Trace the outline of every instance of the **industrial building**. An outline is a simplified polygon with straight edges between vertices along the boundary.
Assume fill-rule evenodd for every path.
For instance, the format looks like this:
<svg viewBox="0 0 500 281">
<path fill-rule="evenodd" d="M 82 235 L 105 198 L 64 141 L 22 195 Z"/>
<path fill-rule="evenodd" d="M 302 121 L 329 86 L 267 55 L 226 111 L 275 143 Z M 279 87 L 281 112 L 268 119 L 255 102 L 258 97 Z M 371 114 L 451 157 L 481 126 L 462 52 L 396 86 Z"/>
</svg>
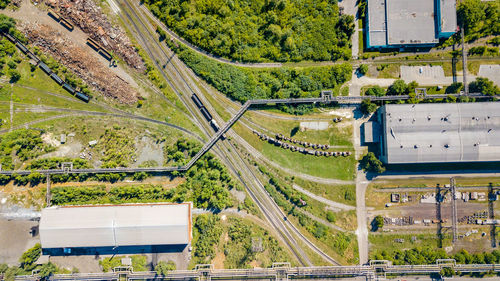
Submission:
<svg viewBox="0 0 500 281">
<path fill-rule="evenodd" d="M 373 135 L 365 139 L 374 143 L 380 142 L 380 160 L 387 164 L 441 163 L 480 162 L 495 162 L 500 161 L 500 102 L 477 102 L 475 103 L 443 103 L 421 104 L 397 104 L 385 105 L 379 109 L 378 118 L 381 130 L 379 134 L 369 130 L 375 126 L 365 127 L 364 135 Z"/>
<path fill-rule="evenodd" d="M 166 203 L 159 204 L 142 204 L 110 205 L 51 207 L 42 210 L 39 230 L 42 248 L 47 249 L 53 249 L 62 248 L 66 249 L 79 248 L 85 248 L 135 246 L 171 245 L 188 245 L 191 240 L 191 203 L 174 204 Z"/>
<path fill-rule="evenodd" d="M 365 23 L 365 40 L 367 49 L 418 47 L 431 47 L 437 44 L 440 38 L 448 38 L 456 32 L 457 28 L 456 0 L 367 0 L 367 7 Z"/>
</svg>

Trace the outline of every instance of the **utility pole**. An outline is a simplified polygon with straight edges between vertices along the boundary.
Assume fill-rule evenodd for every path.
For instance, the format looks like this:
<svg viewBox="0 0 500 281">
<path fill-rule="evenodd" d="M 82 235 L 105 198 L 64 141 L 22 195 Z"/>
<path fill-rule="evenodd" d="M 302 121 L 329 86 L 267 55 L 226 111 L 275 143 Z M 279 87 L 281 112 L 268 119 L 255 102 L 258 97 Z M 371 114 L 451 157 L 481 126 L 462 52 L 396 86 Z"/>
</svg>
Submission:
<svg viewBox="0 0 500 281">
<path fill-rule="evenodd" d="M 452 198 L 452 225 L 453 239 L 453 243 L 455 243 L 456 242 L 458 238 L 457 227 L 457 211 L 456 202 L 457 198 L 456 197 L 456 185 L 455 178 L 451 177 L 453 178 L 450 178 L 450 186 Z"/>
<path fill-rule="evenodd" d="M 47 173 L 46 178 L 47 187 L 46 192 L 46 206 L 48 207 L 50 206 L 51 198 L 51 188 L 50 175 L 51 174 Z"/>
<path fill-rule="evenodd" d="M 467 56 L 465 48 L 465 43 L 464 36 L 465 38 L 464 29 L 464 25 L 462 22 L 462 25 L 460 29 L 461 31 L 462 50 L 462 54 L 463 72 L 463 79 L 464 93 L 467 97 L 469 93 L 469 91 L 467 81 Z"/>
</svg>

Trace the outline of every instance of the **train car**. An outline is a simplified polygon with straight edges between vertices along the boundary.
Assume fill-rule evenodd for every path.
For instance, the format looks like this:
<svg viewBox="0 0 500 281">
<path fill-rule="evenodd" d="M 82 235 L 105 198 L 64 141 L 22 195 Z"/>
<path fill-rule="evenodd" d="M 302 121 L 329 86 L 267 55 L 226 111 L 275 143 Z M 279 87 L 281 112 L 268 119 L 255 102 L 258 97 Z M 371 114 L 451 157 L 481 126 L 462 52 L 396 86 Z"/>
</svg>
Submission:
<svg viewBox="0 0 500 281">
<path fill-rule="evenodd" d="M 220 128 L 218 124 L 215 120 L 216 119 L 212 119 L 210 122 L 211 127 L 213 128 L 215 132 L 217 132 L 221 129 Z M 227 135 L 223 134 L 221 135 L 221 139 L 225 140 Z"/>
<path fill-rule="evenodd" d="M 98 52 L 101 48 L 99 44 L 94 40 L 92 38 L 88 38 L 86 43 L 92 48 L 96 51 Z"/>
<path fill-rule="evenodd" d="M 41 62 L 38 64 L 40 68 L 41 69 L 49 75 L 53 74 L 52 73 L 51 69 L 45 64 L 45 63 Z"/>
<path fill-rule="evenodd" d="M 10 41 L 15 44 L 17 40 L 13 36 L 8 33 L 6 33 L 6 32 L 2 34 Z"/>
<path fill-rule="evenodd" d="M 59 22 L 61 18 L 59 14 L 52 9 L 50 7 L 47 14 L 55 20 Z"/>
<path fill-rule="evenodd" d="M 52 79 L 60 85 L 62 85 L 64 82 L 59 76 L 54 73 L 53 72 L 50 76 Z"/>
<path fill-rule="evenodd" d="M 22 43 L 18 42 L 16 42 L 16 45 L 21 51 L 22 52 L 25 54 L 27 54 L 29 51 Z"/>
<path fill-rule="evenodd" d="M 62 25 L 70 31 L 73 31 L 74 30 L 74 26 L 67 20 L 61 17 L 60 20 L 61 25 Z"/>
<path fill-rule="evenodd" d="M 75 96 L 81 100 L 88 103 L 90 99 L 90 97 L 78 91 L 76 91 Z"/>
<path fill-rule="evenodd" d="M 191 97 L 193 101 L 196 105 L 197 107 L 201 109 L 201 108 L 205 106 L 203 104 L 196 94 L 193 94 Z"/>
<path fill-rule="evenodd" d="M 106 49 L 101 48 L 99 51 L 99 55 L 100 54 L 106 59 L 109 61 L 113 60 L 112 59 L 112 57 L 110 53 L 105 50 Z"/>
<path fill-rule="evenodd" d="M 70 85 L 66 83 L 64 83 L 63 86 L 63 88 L 69 92 L 74 95 L 75 94 L 75 90 Z"/>
<path fill-rule="evenodd" d="M 206 120 L 210 122 L 213 118 L 212 116 L 205 107 L 201 107 L 203 108 L 200 108 L 200 110 L 203 115 L 206 119 Z"/>
</svg>

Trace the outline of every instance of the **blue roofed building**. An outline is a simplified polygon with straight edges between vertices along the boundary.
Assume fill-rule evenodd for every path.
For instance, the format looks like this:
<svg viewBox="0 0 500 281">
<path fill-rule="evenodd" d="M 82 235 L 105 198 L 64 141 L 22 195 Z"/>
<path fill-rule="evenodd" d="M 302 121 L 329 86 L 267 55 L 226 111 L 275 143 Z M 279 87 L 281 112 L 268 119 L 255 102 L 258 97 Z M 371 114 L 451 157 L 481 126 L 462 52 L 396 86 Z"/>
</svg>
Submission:
<svg viewBox="0 0 500 281">
<path fill-rule="evenodd" d="M 365 23 L 365 40 L 367 49 L 398 48 L 432 47 L 438 43 L 440 38 L 448 38 L 456 32 L 457 28 L 456 0 L 367 0 L 367 7 Z"/>
</svg>

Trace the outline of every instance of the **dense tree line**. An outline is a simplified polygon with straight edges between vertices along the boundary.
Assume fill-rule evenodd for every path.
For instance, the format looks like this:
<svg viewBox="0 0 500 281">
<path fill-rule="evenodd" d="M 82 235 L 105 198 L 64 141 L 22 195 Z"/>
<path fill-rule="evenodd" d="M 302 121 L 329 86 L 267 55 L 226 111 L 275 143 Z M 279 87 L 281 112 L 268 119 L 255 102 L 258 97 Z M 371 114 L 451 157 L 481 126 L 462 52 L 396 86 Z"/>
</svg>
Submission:
<svg viewBox="0 0 500 281">
<path fill-rule="evenodd" d="M 498 1 L 465 0 L 457 3 L 457 12 L 459 25 L 464 26 L 465 30 L 466 40 L 470 42 L 479 38 L 491 35 L 500 35 L 500 2 Z"/>
<path fill-rule="evenodd" d="M 398 265 L 434 264 L 437 259 L 455 259 L 458 264 L 491 264 L 500 263 L 500 250 L 494 250 L 490 253 L 487 252 L 471 254 L 467 251 L 463 249 L 455 254 L 448 254 L 442 249 L 436 249 L 428 247 L 418 247 L 412 249 L 387 251 L 385 250 L 377 252 L 372 258 L 378 260 L 388 260 L 393 262 L 393 264 Z"/>
<path fill-rule="evenodd" d="M 1 135 L 0 136 L 0 164 L 2 165 L 2 169 L 7 170 L 11 170 L 15 168 L 14 161 L 16 158 L 20 161 L 27 161 L 43 154 L 55 150 L 52 146 L 44 144 L 43 140 L 41 138 L 42 132 L 37 130 L 27 129 L 20 129 Z"/>
<path fill-rule="evenodd" d="M 248 1 L 238 0 L 228 1 L 218 0 L 212 1 L 186 0 L 144 0 L 150 9 L 161 21 L 178 34 L 195 45 L 213 54 L 235 60 L 249 62 L 272 61 L 294 61 L 309 60 L 324 61 L 350 58 L 350 38 L 354 31 L 354 18 L 349 15 L 340 15 L 337 0 L 325 0 L 321 1 L 311 0 L 296 1 L 288 0 L 260 0 Z M 162 33 L 160 38 L 165 38 L 166 34 Z"/>
<path fill-rule="evenodd" d="M 215 61 L 197 53 L 181 45 L 177 47 L 172 44 L 167 40 L 176 51 L 181 59 L 198 75 L 217 89 L 231 98 L 240 102 L 244 102 L 250 99 L 267 98 L 294 98 L 314 96 L 319 96 L 321 90 L 328 89 L 332 89 L 342 84 L 351 78 L 352 66 L 347 63 L 331 66 L 296 68 L 285 67 L 268 69 L 252 69 L 239 67 Z"/>
</svg>

